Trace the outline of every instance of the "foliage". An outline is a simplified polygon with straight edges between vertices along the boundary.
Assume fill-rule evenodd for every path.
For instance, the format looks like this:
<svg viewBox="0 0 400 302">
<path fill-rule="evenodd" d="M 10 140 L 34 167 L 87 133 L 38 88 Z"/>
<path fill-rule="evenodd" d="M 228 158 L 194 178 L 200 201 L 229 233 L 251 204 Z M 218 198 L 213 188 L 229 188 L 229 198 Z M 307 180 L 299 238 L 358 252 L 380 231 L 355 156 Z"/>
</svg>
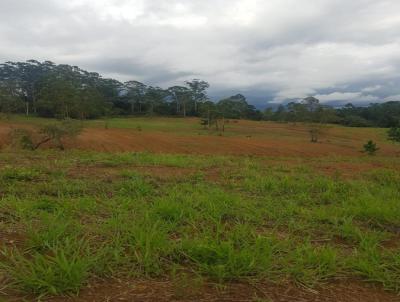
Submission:
<svg viewBox="0 0 400 302">
<path fill-rule="evenodd" d="M 388 139 L 394 142 L 400 142 L 400 127 L 393 127 L 388 130 Z"/>
<path fill-rule="evenodd" d="M 372 140 L 370 140 L 365 144 L 364 145 L 364 152 L 365 152 L 369 155 L 375 155 L 375 153 L 380 149 L 376 146 L 376 142 L 375 144 Z"/>
<path fill-rule="evenodd" d="M 340 108 L 336 109 L 332 107 L 320 104 L 318 99 L 309 96 L 300 102 L 291 102 L 286 105 L 280 105 L 274 110 L 268 107 L 264 112 L 264 119 L 275 121 L 298 122 L 336 123 L 352 127 L 369 127 L 373 126 L 382 127 L 394 127 L 398 125 L 400 120 L 400 102 L 388 102 L 380 104 L 372 104 L 366 107 L 356 107 L 352 104 L 348 104 Z"/>
<path fill-rule="evenodd" d="M 27 150 L 33 150 L 34 148 L 34 144 L 32 135 L 32 131 L 30 131 L 26 129 L 18 128 L 19 129 L 14 129 L 9 133 L 9 137 L 11 142 L 11 146 L 13 147 L 20 148 Z"/>
<path fill-rule="evenodd" d="M 61 122 L 49 124 L 44 125 L 36 132 L 24 129 L 15 129 L 11 131 L 9 135 L 11 139 L 11 145 L 15 147 L 20 147 L 27 150 L 36 150 L 42 145 L 48 142 L 53 142 L 59 149 L 64 150 L 64 144 L 63 139 L 68 138 L 76 137 L 82 130 L 82 124 L 71 120 L 66 120 Z"/>
</svg>

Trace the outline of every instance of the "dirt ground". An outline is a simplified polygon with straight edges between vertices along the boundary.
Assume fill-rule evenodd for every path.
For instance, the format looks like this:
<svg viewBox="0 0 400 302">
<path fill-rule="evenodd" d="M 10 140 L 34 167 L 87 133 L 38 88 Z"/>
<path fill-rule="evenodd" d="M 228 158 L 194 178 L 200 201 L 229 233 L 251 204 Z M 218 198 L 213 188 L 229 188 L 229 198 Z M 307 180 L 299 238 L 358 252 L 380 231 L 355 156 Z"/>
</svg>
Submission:
<svg viewBox="0 0 400 302">
<path fill-rule="evenodd" d="M 274 156 L 293 156 L 306 157 L 336 155 L 343 156 L 362 156 L 361 148 L 364 142 L 359 139 L 353 140 L 349 139 L 344 141 L 332 139 L 329 141 L 323 140 L 319 143 L 312 143 L 308 141 L 307 135 L 303 135 L 304 140 L 298 140 L 294 132 L 292 139 L 278 138 L 251 137 L 235 136 L 195 135 L 176 135 L 171 133 L 141 132 L 125 129 L 87 129 L 73 142 L 69 142 L 68 146 L 71 148 L 77 148 L 85 150 L 93 150 L 111 152 L 138 151 L 144 151 L 162 153 L 200 154 L 237 155 Z M 399 149 L 391 145 L 386 145 L 380 151 L 380 155 L 393 156 L 399 153 Z"/>
<path fill-rule="evenodd" d="M 400 302 L 400 296 L 377 287 L 356 281 L 337 281 L 316 289 L 310 289 L 291 284 L 279 285 L 271 283 L 231 283 L 222 287 L 212 283 L 204 283 L 200 285 L 189 281 L 183 285 L 179 282 L 159 280 L 138 280 L 130 281 L 113 279 L 105 281 L 97 281 L 83 290 L 78 297 L 65 297 L 45 299 L 41 301 L 56 302 L 90 302 L 123 301 L 151 302 L 176 301 L 194 302 L 199 301 L 265 302 L 388 302 Z M 29 297 L 15 296 L 14 298 L 6 300 L 12 302 L 23 301 L 36 301 Z"/>
<path fill-rule="evenodd" d="M 388 143 L 376 129 L 365 129 L 337 127 L 332 127 L 322 133 L 319 143 L 310 143 L 307 126 L 275 123 L 244 121 L 239 121 L 230 127 L 226 133 L 207 132 L 199 126 L 198 130 L 193 130 L 193 123 L 198 122 L 193 119 L 188 119 L 188 129 L 187 133 L 181 130 L 177 132 L 154 130 L 139 131 L 135 129 L 112 128 L 108 129 L 100 128 L 87 128 L 76 138 L 66 142 L 67 148 L 76 148 L 84 150 L 90 150 L 110 152 L 127 152 L 134 151 L 139 152 L 143 151 L 161 153 L 226 155 L 281 156 L 311 157 L 332 155 L 341 156 L 363 156 L 362 147 L 369 138 L 377 141 L 380 148 L 379 154 L 383 156 L 395 156 L 400 154 L 399 148 L 395 145 Z M 0 127 L 0 144 L 5 147 L 9 139 L 8 134 L 15 127 L 33 127 L 29 125 L 2 123 Z"/>
</svg>

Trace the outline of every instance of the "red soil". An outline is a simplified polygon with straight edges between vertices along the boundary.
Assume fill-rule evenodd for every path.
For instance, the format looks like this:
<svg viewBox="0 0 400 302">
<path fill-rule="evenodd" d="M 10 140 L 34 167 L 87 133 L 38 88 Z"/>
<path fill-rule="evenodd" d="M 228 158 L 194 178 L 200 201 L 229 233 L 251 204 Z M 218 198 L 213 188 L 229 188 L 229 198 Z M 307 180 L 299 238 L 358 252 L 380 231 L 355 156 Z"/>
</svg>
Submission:
<svg viewBox="0 0 400 302">
<path fill-rule="evenodd" d="M 105 129 L 87 129 L 73 142 L 69 142 L 68 147 L 86 150 L 93 150 L 111 152 L 124 152 L 129 151 L 165 153 L 202 154 L 235 155 L 279 156 L 293 156 L 306 157 L 331 155 L 352 156 L 362 156 L 361 149 L 357 143 L 348 142 L 345 144 L 339 144 L 331 142 L 311 143 L 307 140 L 307 136 L 304 140 L 283 139 L 235 137 L 196 135 L 177 135 L 169 133 L 151 132 L 140 132 L 132 130 L 122 129 Z M 380 155 L 395 155 L 398 150 L 394 147 L 389 145 L 380 151 Z"/>
<path fill-rule="evenodd" d="M 228 133 L 219 136 L 214 133 L 209 133 L 205 130 L 193 131 L 193 124 L 199 121 L 192 119 L 187 119 L 188 129 L 187 133 L 180 129 L 178 134 L 173 132 L 149 131 L 138 131 L 134 129 L 118 129 L 86 128 L 80 136 L 66 143 L 67 148 L 76 148 L 84 150 L 92 150 L 110 152 L 119 152 L 144 151 L 161 153 L 238 155 L 311 157 L 331 155 L 348 156 L 366 156 L 361 153 L 362 146 L 369 138 L 377 141 L 380 148 L 379 155 L 388 156 L 397 156 L 400 152 L 398 147 L 383 140 L 376 130 L 336 127 L 329 128 L 321 135 L 319 143 L 310 143 L 307 127 L 301 124 L 295 125 L 263 122 L 241 121 L 231 124 Z M 0 125 L 0 144 L 6 147 L 9 133 L 13 128 L 34 128 L 30 125 L 4 123 Z"/>
<path fill-rule="evenodd" d="M 80 293 L 79 297 L 65 297 L 46 299 L 42 301 L 57 302 L 89 302 L 122 301 L 138 301 L 143 302 L 158 301 L 162 302 L 173 301 L 216 301 L 249 302 L 259 301 L 288 302 L 400 302 L 400 296 L 393 293 L 387 292 L 378 287 L 362 284 L 357 281 L 337 281 L 312 290 L 291 284 L 279 285 L 271 283 L 259 283 L 255 284 L 239 283 L 232 283 L 220 288 L 214 284 L 207 283 L 203 284 L 190 283 L 190 280 L 182 286 L 180 282 L 149 280 L 144 281 L 138 280 L 127 281 L 125 280 L 109 280 L 95 283 L 89 286 Z M 21 301 L 22 297 L 16 296 L 5 301 Z M 28 297 L 23 297 L 28 301 L 36 301 Z"/>
</svg>

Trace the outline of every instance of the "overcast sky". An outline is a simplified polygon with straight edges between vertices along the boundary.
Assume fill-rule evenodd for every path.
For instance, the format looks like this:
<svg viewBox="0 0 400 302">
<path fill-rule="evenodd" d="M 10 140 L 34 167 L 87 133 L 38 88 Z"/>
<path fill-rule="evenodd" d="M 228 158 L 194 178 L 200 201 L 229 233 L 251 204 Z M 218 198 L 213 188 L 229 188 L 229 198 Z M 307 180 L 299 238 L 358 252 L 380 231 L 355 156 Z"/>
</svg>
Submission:
<svg viewBox="0 0 400 302">
<path fill-rule="evenodd" d="M 279 103 L 291 98 L 301 98 L 312 94 L 324 102 L 338 101 L 342 102 L 365 103 L 389 100 L 400 100 L 400 0 L 53 0 L 0 0 L 0 61 L 35 59 L 72 64 L 123 81 L 132 79 L 163 87 L 180 84 L 186 79 L 199 78 L 206 80 L 211 84 L 210 95 L 221 96 L 240 92 L 250 97 L 252 101 L 261 106 L 269 102 Z"/>
</svg>

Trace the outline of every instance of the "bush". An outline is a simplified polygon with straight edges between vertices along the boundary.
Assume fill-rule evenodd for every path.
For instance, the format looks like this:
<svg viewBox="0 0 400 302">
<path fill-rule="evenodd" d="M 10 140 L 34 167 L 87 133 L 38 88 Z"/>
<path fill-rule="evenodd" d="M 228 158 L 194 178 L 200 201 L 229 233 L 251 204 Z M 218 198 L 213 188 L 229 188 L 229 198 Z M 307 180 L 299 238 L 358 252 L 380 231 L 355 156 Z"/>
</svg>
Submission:
<svg viewBox="0 0 400 302">
<path fill-rule="evenodd" d="M 390 128 L 388 132 L 388 139 L 394 142 L 400 142 L 400 127 L 392 127 L 394 128 Z"/>
<path fill-rule="evenodd" d="M 11 142 L 11 146 L 21 148 L 27 150 L 32 150 L 34 149 L 34 145 L 33 141 L 32 134 L 29 130 L 23 129 L 13 129 L 9 135 Z"/>
<path fill-rule="evenodd" d="M 64 149 L 64 145 L 62 139 L 66 137 L 74 137 L 78 135 L 82 131 L 82 127 L 80 123 L 74 122 L 71 120 L 67 120 L 57 124 L 51 124 L 45 126 L 40 129 L 40 133 L 45 136 L 42 143 L 49 141 L 54 141 L 58 148 L 62 150 Z M 41 144 L 39 142 L 39 147 Z"/>
<path fill-rule="evenodd" d="M 11 140 L 11 145 L 15 147 L 19 147 L 26 150 L 35 150 L 45 143 L 50 142 L 54 142 L 60 150 L 64 150 L 64 146 L 63 139 L 67 137 L 74 137 L 78 135 L 82 130 L 82 125 L 79 123 L 71 120 L 67 120 L 60 123 L 46 125 L 39 129 L 37 134 L 31 131 L 24 129 L 17 129 L 13 130 L 10 134 Z M 40 137 L 36 142 L 34 137 Z"/>
<path fill-rule="evenodd" d="M 364 152 L 367 153 L 369 154 L 367 155 L 375 155 L 376 151 L 380 150 L 379 149 L 376 145 L 376 143 L 375 143 L 371 140 L 370 140 L 363 146 L 364 148 Z"/>
</svg>

